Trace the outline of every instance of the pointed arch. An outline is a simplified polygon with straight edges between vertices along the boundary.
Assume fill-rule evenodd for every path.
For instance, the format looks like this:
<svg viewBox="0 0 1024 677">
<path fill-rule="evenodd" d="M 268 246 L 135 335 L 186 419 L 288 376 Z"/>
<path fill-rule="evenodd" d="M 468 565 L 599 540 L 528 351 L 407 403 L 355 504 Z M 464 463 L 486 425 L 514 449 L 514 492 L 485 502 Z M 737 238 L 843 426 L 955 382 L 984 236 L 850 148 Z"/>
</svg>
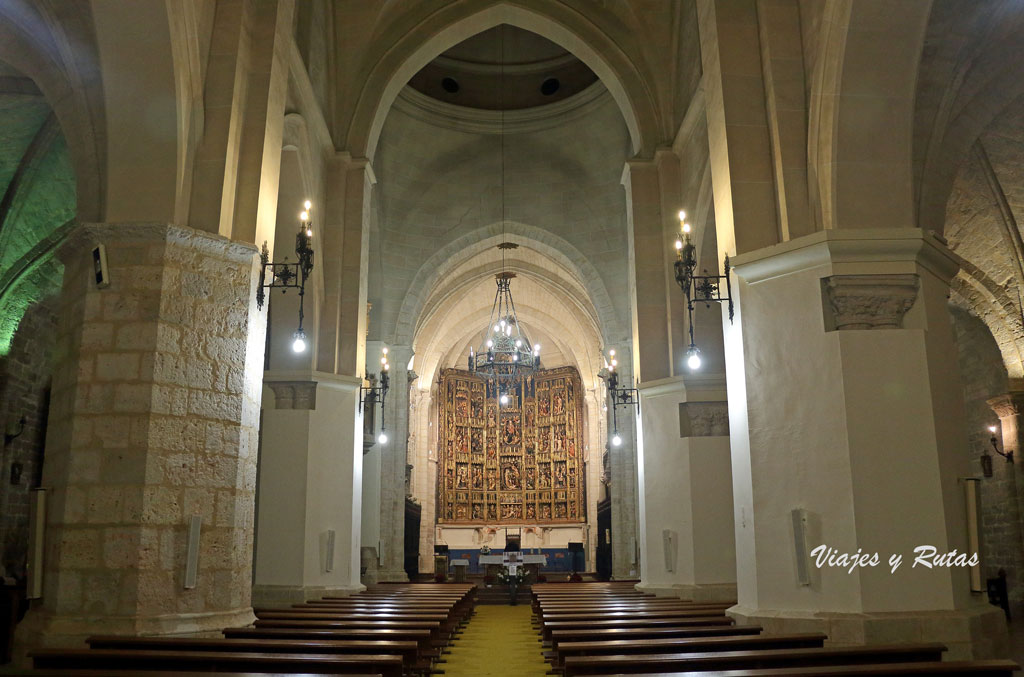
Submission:
<svg viewBox="0 0 1024 677">
<path fill-rule="evenodd" d="M 541 35 L 571 52 L 597 74 L 620 108 L 630 135 L 634 154 L 645 156 L 652 155 L 659 138 L 658 114 L 652 93 L 646 85 L 646 79 L 629 57 L 608 35 L 583 14 L 554 2 L 546 15 L 512 2 L 496 2 L 480 10 L 481 3 L 466 1 L 453 3 L 429 16 L 412 31 L 405 26 L 394 27 L 397 34 L 382 36 L 382 41 L 392 45 L 374 65 L 362 88 L 345 139 L 345 148 L 354 156 L 373 159 L 385 118 L 398 93 L 414 74 L 438 55 L 469 37 L 502 24 L 509 24 Z"/>
</svg>

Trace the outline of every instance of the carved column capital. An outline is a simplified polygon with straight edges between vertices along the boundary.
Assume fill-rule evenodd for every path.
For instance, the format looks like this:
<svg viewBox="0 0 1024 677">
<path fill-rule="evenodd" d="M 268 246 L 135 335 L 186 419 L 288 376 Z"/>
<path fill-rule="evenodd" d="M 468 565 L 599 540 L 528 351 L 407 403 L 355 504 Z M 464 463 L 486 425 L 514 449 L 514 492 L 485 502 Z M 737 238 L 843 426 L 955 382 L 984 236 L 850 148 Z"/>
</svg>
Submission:
<svg viewBox="0 0 1024 677">
<path fill-rule="evenodd" d="M 275 394 L 275 409 L 314 410 L 316 407 L 316 397 L 317 383 L 313 381 L 273 381 L 265 383 Z"/>
<path fill-rule="evenodd" d="M 695 401 L 679 403 L 680 438 L 694 437 L 729 436 L 728 403 L 723 401 Z"/>
<path fill-rule="evenodd" d="M 888 274 L 884 275 L 835 275 L 821 279 L 828 330 L 871 329 L 902 329 L 903 317 L 916 301 L 921 281 L 917 274 Z"/>
<path fill-rule="evenodd" d="M 987 404 L 1000 419 L 1020 415 L 1024 410 L 1024 392 L 1012 392 L 986 400 Z"/>
</svg>

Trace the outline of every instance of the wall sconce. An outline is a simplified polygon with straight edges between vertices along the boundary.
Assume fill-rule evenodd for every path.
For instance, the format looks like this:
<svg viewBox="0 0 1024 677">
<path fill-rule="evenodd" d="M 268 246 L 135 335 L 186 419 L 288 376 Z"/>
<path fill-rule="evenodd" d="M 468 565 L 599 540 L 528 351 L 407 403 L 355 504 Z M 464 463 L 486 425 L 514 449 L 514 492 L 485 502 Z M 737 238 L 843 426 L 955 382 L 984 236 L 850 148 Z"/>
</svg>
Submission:
<svg viewBox="0 0 1024 677">
<path fill-rule="evenodd" d="M 287 256 L 283 262 L 270 262 L 268 248 L 265 241 L 261 253 L 261 266 L 259 282 L 257 290 L 257 306 L 261 309 L 265 300 L 265 289 L 282 289 L 285 294 L 288 288 L 297 288 L 300 300 L 298 329 L 293 335 L 292 350 L 299 354 L 305 351 L 307 344 L 303 328 L 304 310 L 304 288 L 309 275 L 313 268 L 314 251 L 310 246 L 312 234 L 312 225 L 310 219 L 311 201 L 305 200 L 304 209 L 300 214 L 300 227 L 296 235 L 296 244 L 295 251 L 298 261 L 294 263 L 287 263 Z M 266 281 L 268 268 L 270 272 L 270 282 Z"/>
<path fill-rule="evenodd" d="M 615 447 L 621 446 L 622 440 L 617 429 L 617 411 L 618 407 L 634 406 L 639 413 L 639 403 L 638 388 L 625 388 L 619 387 L 617 370 L 617 361 L 614 348 L 609 353 L 604 367 L 598 375 L 606 380 L 609 394 L 612 404 L 612 414 L 613 432 L 610 442 Z M 603 408 L 607 411 L 607 405 Z"/>
<path fill-rule="evenodd" d="M 1007 463 L 1014 463 L 1014 458 L 1013 451 L 1005 452 L 999 450 L 996 434 L 997 428 L 995 425 L 991 425 L 987 427 L 991 435 L 990 442 L 994 451 L 1001 456 L 1005 458 Z M 981 463 L 984 477 L 991 478 L 993 474 L 992 456 L 986 452 L 981 455 Z"/>
<path fill-rule="evenodd" d="M 384 419 L 384 404 L 389 388 L 389 371 L 390 367 L 387 356 L 389 349 L 385 346 L 382 350 L 381 369 L 378 380 L 377 374 L 368 374 L 366 378 L 370 386 L 360 386 L 360 397 L 359 412 L 363 411 L 364 405 L 368 405 L 367 414 L 372 429 L 376 408 L 379 403 L 381 415 L 381 429 L 376 441 L 382 445 L 388 442 Z"/>
<path fill-rule="evenodd" d="M 675 243 L 677 259 L 674 265 L 676 280 L 684 292 L 687 301 L 689 344 L 686 354 L 687 366 L 692 370 L 700 369 L 702 363 L 701 352 L 694 342 L 694 303 L 704 303 L 707 308 L 713 302 L 728 302 L 730 323 L 732 322 L 734 311 L 731 295 L 730 269 L 729 256 L 725 255 L 724 266 L 724 275 L 709 275 L 705 269 L 703 275 L 694 275 L 697 266 L 695 245 L 691 241 L 689 224 L 685 222 L 686 216 L 685 211 L 679 211 L 679 216 L 681 232 Z M 725 291 L 723 295 L 723 280 Z"/>
</svg>

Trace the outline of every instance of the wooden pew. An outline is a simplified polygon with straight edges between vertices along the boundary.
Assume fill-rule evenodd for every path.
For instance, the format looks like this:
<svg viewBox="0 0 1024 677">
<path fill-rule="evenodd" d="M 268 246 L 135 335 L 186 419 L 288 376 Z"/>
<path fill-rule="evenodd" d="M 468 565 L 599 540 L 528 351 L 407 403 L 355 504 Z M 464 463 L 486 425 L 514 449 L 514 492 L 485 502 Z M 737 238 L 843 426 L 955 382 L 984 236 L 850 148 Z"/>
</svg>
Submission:
<svg viewBox="0 0 1024 677">
<path fill-rule="evenodd" d="M 750 669 L 914 662 L 938 662 L 946 648 L 943 644 L 925 643 L 919 644 L 880 645 L 857 647 L 839 647 L 781 650 L 761 650 L 624 655 L 577 656 L 567 657 L 563 662 L 565 677 L 574 677 L 578 675 L 663 673 L 678 671 L 746 670 Z"/>
<path fill-rule="evenodd" d="M 209 651 L 268 652 L 285 654 L 298 653 L 381 655 L 396 655 L 401 657 L 404 668 L 408 671 L 428 669 L 430 664 L 423 665 L 418 654 L 419 644 L 414 641 L 372 640 L 334 640 L 229 638 L 231 639 L 104 636 L 94 636 L 86 639 L 86 643 L 94 649 Z"/>
<path fill-rule="evenodd" d="M 1014 671 L 1020 670 L 1020 666 L 1012 661 L 1006 660 L 979 660 L 969 661 L 918 662 L 832 666 L 800 667 L 715 671 L 713 677 L 897 677 L 905 675 L 983 675 L 987 677 L 1013 677 Z M 659 672 L 657 677 L 710 677 L 708 672 Z M 613 677 L 611 674 L 600 677 Z"/>
<path fill-rule="evenodd" d="M 561 642 L 552 653 L 556 665 L 561 665 L 565 659 L 572 656 L 629 655 L 659 653 L 674 653 L 798 649 L 803 648 L 822 648 L 827 637 L 824 633 L 801 633 L 795 634 L 760 635 L 724 637 L 669 638 L 570 642 Z"/>
<path fill-rule="evenodd" d="M 354 629 L 379 630 L 390 629 L 413 629 L 428 630 L 431 634 L 431 645 L 436 646 L 443 646 L 447 643 L 448 633 L 443 630 L 439 622 L 401 621 L 353 621 L 348 619 L 328 620 L 285 620 L 272 619 L 266 620 L 256 619 L 254 627 L 262 629 L 279 629 L 283 628 L 302 629 L 322 629 L 326 630 L 339 629 L 347 630 Z"/>
<path fill-rule="evenodd" d="M 677 626 L 655 627 L 613 628 L 594 629 L 590 628 L 563 630 L 558 630 L 551 633 L 551 647 L 556 650 L 562 641 L 575 642 L 654 639 L 661 638 L 679 638 L 717 636 L 736 636 L 759 635 L 763 627 L 756 625 L 735 626 L 731 625 L 722 625 L 718 626 Z"/>
<path fill-rule="evenodd" d="M 417 643 L 417 655 L 421 658 L 437 658 L 439 654 L 432 646 L 430 630 L 380 629 L 373 630 L 359 629 L 321 629 L 299 628 L 265 628 L 244 627 L 240 628 L 227 628 L 222 631 L 225 638 L 252 639 L 343 640 L 341 641 L 368 640 L 411 642 Z"/>
<path fill-rule="evenodd" d="M 35 669 L 56 669 L 83 668 L 97 670 L 160 670 L 184 673 L 197 671 L 218 672 L 226 670 L 237 672 L 254 672 L 348 674 L 355 673 L 379 674 L 383 677 L 402 677 L 402 658 L 397 656 L 240 652 L 157 650 L 151 651 L 92 649 L 40 649 L 30 653 Z"/>
<path fill-rule="evenodd" d="M 734 626 L 734 620 L 726 616 L 700 616 L 697 617 L 649 618 L 601 619 L 562 621 L 546 621 L 542 626 L 542 638 L 546 641 L 550 640 L 552 631 L 558 630 L 645 627 L 649 628 L 660 627 L 711 626 L 717 625 L 724 626 Z"/>
</svg>

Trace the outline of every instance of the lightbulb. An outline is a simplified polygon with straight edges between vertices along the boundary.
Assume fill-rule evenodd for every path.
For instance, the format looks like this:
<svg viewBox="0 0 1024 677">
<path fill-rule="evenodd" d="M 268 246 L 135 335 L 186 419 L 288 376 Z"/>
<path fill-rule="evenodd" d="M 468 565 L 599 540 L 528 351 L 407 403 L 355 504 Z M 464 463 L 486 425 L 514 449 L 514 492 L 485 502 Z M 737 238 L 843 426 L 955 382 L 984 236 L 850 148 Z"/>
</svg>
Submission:
<svg viewBox="0 0 1024 677">
<path fill-rule="evenodd" d="M 518 361 L 518 357 L 519 357 L 518 353 L 514 353 L 516 354 L 513 354 L 513 361 Z"/>
<path fill-rule="evenodd" d="M 612 436 L 611 442 L 613 446 L 617 447 L 621 445 L 622 441 L 621 437 L 617 433 Z"/>
<path fill-rule="evenodd" d="M 691 228 L 690 224 L 686 223 L 682 223 L 682 229 L 684 233 L 689 233 L 691 232 Z"/>
<path fill-rule="evenodd" d="M 384 430 L 382 429 L 377 439 L 378 443 L 382 445 L 387 443 L 388 439 L 388 438 Z"/>
<path fill-rule="evenodd" d="M 686 217 L 686 215 L 685 211 L 681 210 L 678 213 L 678 217 L 680 221 L 684 221 Z"/>
<path fill-rule="evenodd" d="M 613 358 L 611 361 L 611 365 L 614 367 L 615 366 L 617 366 L 617 360 Z"/>
<path fill-rule="evenodd" d="M 691 345 L 686 354 L 687 356 L 687 365 L 692 370 L 697 370 L 701 367 L 702 361 L 700 354 L 700 350 L 694 345 Z"/>
<path fill-rule="evenodd" d="M 303 211 L 301 212 L 300 213 L 300 220 L 304 222 L 309 220 L 309 216 L 307 211 Z"/>
<path fill-rule="evenodd" d="M 295 353 L 301 353 L 305 351 L 306 347 L 306 337 L 303 331 L 300 328 L 293 336 L 293 341 L 292 348 Z"/>
<path fill-rule="evenodd" d="M 386 357 L 382 357 L 381 359 L 381 363 L 382 365 L 387 364 L 387 359 Z"/>
<path fill-rule="evenodd" d="M 507 405 L 509 400 L 508 395 L 504 394 L 503 393 L 500 397 L 500 403 L 503 405 Z"/>
<path fill-rule="evenodd" d="M 388 363 L 384 363 L 383 367 L 384 371 L 389 371 L 390 367 L 390 364 Z"/>
<path fill-rule="evenodd" d="M 516 347 L 518 348 L 522 346 L 522 341 L 519 339 L 517 339 L 515 343 Z"/>
<path fill-rule="evenodd" d="M 310 210 L 312 204 L 310 200 L 306 200 L 304 203 L 304 209 L 308 211 L 309 210 Z"/>
<path fill-rule="evenodd" d="M 609 352 L 609 356 L 612 357 L 613 357 L 616 355 L 616 351 L 613 349 L 612 348 Z"/>
<path fill-rule="evenodd" d="M 385 345 L 385 347 L 382 347 L 382 353 L 383 355 L 387 355 L 388 353 L 388 349 Z"/>
<path fill-rule="evenodd" d="M 506 322 L 503 318 L 499 323 L 502 328 L 503 328 L 506 326 Z"/>
<path fill-rule="evenodd" d="M 990 426 L 988 426 L 988 430 L 993 434 L 995 434 L 997 429 L 996 426 L 992 425 Z"/>
<path fill-rule="evenodd" d="M 677 250 L 681 250 L 683 246 L 682 240 L 678 239 L 675 242 L 675 249 Z"/>
<path fill-rule="evenodd" d="M 498 332 L 499 330 L 499 325 L 495 324 L 497 325 L 494 325 L 493 330 L 494 332 Z"/>
<path fill-rule="evenodd" d="M 486 344 L 488 348 L 492 347 L 493 345 L 493 340 L 491 340 L 489 339 Z"/>
<path fill-rule="evenodd" d="M 309 228 L 307 228 L 306 232 L 306 236 L 308 237 L 312 237 L 312 230 Z"/>
<path fill-rule="evenodd" d="M 534 344 L 534 350 L 535 352 L 539 352 L 540 350 L 540 344 L 538 343 L 536 344 Z"/>
</svg>

